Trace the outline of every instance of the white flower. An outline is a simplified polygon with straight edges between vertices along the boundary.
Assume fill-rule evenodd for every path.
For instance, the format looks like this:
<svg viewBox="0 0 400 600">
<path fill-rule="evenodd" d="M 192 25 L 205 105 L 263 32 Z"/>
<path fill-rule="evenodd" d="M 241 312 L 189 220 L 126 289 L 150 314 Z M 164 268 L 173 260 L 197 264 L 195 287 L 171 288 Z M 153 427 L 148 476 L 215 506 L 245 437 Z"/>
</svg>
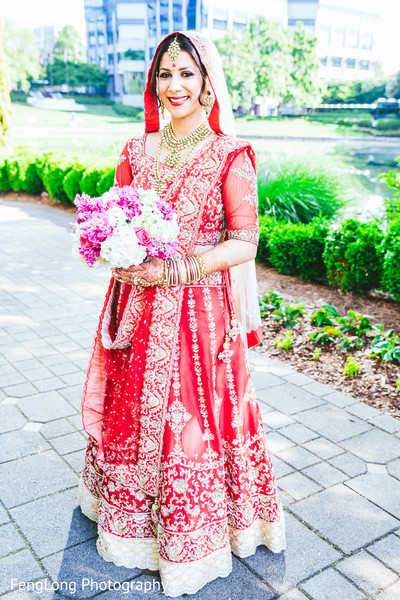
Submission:
<svg viewBox="0 0 400 600">
<path fill-rule="evenodd" d="M 155 206 L 156 202 L 160 199 L 156 192 L 152 189 L 146 190 L 138 188 L 137 189 L 137 190 L 139 194 L 140 201 L 142 202 L 144 206 L 148 205 L 151 206 Z"/>
<path fill-rule="evenodd" d="M 136 266 L 142 263 L 146 257 L 146 251 L 144 247 L 139 245 L 135 232 L 133 223 L 129 224 L 126 223 L 117 227 L 109 238 L 101 243 L 101 251 L 100 256 L 108 263 L 109 267 L 114 268 L 120 267 L 127 268 L 132 265 Z"/>
<path fill-rule="evenodd" d="M 109 191 L 102 194 L 101 197 L 104 203 L 104 206 L 107 202 L 112 201 L 110 202 L 114 201 L 117 202 L 119 199 L 119 197 L 116 191 L 109 190 Z"/>
<path fill-rule="evenodd" d="M 123 226 L 126 222 L 127 219 L 123 209 L 118 206 L 112 206 L 106 213 L 109 220 L 110 225 L 113 227 Z"/>
</svg>

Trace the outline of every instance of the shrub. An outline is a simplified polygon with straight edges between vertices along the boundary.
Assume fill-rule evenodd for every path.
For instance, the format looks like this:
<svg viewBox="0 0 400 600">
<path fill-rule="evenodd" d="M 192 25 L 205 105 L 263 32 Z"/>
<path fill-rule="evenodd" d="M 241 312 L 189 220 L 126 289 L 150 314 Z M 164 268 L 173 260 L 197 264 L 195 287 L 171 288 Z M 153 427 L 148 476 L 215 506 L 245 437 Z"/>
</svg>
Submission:
<svg viewBox="0 0 400 600">
<path fill-rule="evenodd" d="M 8 163 L 7 159 L 3 159 L 0 163 L 0 191 L 8 191 L 12 189 L 11 186 L 8 173 Z"/>
<path fill-rule="evenodd" d="M 272 230 L 277 226 L 277 221 L 275 218 L 268 215 L 264 215 L 260 217 L 260 221 L 259 225 L 260 231 L 259 242 L 257 254 L 257 260 L 262 261 L 268 261 L 270 256 L 269 245 Z"/>
<path fill-rule="evenodd" d="M 386 217 L 389 221 L 394 220 L 400 217 L 400 174 L 394 170 L 388 171 L 390 172 L 380 174 L 378 177 L 384 180 L 389 189 L 392 191 L 392 197 L 386 198 L 385 197 L 384 202 Z M 400 168 L 400 159 L 397 159 L 397 164 Z"/>
<path fill-rule="evenodd" d="M 51 198 L 64 202 L 68 202 L 69 199 L 63 187 L 64 180 L 67 175 L 75 166 L 75 161 L 71 158 L 65 157 L 57 158 L 52 155 L 46 155 L 45 160 L 45 164 L 43 170 L 43 180 L 44 186 Z"/>
<path fill-rule="evenodd" d="M 400 300 L 400 225 L 400 219 L 396 220 L 388 228 L 382 247 L 384 254 L 381 284 L 380 288 L 390 293 L 396 300 Z"/>
<path fill-rule="evenodd" d="M 104 174 L 99 181 L 97 187 L 97 195 L 101 195 L 110 189 L 114 184 L 115 169 L 114 167 L 109 169 L 105 169 Z"/>
<path fill-rule="evenodd" d="M 341 288 L 346 291 L 365 291 L 379 287 L 382 272 L 383 256 L 381 245 L 383 238 L 383 234 L 375 220 L 365 224 L 354 219 L 348 219 L 328 237 L 323 254 L 323 259 L 326 265 L 328 281 L 332 286 Z"/>
<path fill-rule="evenodd" d="M 115 103 L 113 106 L 114 111 L 119 115 L 129 117 L 136 119 L 140 119 L 141 115 L 142 113 L 143 115 L 143 109 L 139 107 L 128 106 L 121 103 Z"/>
<path fill-rule="evenodd" d="M 325 243 L 329 230 L 329 221 L 320 217 L 307 224 L 294 224 L 290 223 L 280 224 L 270 231 L 269 248 L 269 260 L 280 272 L 291 275 L 297 275 L 305 279 L 311 280 L 326 277 L 326 268 L 323 259 L 323 255 Z"/>
<path fill-rule="evenodd" d="M 400 130 L 400 119 L 379 119 L 376 126 L 376 129 L 383 131 L 391 131 Z"/>
<path fill-rule="evenodd" d="M 8 159 L 6 167 L 7 171 L 8 189 L 12 189 L 16 191 L 25 191 L 34 195 L 40 194 L 44 188 L 42 178 L 40 172 L 40 166 L 43 161 L 41 157 L 30 154 L 20 153 L 9 159 Z"/>
<path fill-rule="evenodd" d="M 277 164 L 260 165 L 258 172 L 258 182 L 259 204 L 261 214 L 267 214 L 286 221 L 296 223 L 307 223 L 320 214 L 331 218 L 344 203 L 342 186 L 337 176 L 326 168 L 323 164 L 314 160 L 301 160 L 291 158 Z"/>
<path fill-rule="evenodd" d="M 73 203 L 76 195 L 81 193 L 81 187 L 82 179 L 85 173 L 87 167 L 80 164 L 76 164 L 74 168 L 70 170 L 66 176 L 63 181 L 63 188 L 66 195 L 69 201 Z"/>
</svg>

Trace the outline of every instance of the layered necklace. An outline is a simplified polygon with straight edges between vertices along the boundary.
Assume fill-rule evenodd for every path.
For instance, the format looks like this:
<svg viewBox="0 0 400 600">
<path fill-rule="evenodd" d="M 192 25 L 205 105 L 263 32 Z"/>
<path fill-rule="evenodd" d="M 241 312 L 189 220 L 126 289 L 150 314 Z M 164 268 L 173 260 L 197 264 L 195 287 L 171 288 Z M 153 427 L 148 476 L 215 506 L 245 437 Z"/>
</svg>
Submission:
<svg viewBox="0 0 400 600">
<path fill-rule="evenodd" d="M 166 189 L 168 184 L 187 163 L 196 147 L 198 143 L 208 137 L 212 132 L 207 122 L 204 122 L 194 131 L 189 135 L 183 138 L 179 139 L 174 134 L 171 123 L 167 124 L 162 131 L 158 152 L 154 164 L 154 179 L 153 188 L 160 196 Z M 172 171 L 162 177 L 159 169 L 161 153 L 163 145 L 171 152 L 165 157 L 165 162 L 168 166 L 172 167 Z M 191 151 L 182 159 L 181 151 L 191 147 Z"/>
</svg>

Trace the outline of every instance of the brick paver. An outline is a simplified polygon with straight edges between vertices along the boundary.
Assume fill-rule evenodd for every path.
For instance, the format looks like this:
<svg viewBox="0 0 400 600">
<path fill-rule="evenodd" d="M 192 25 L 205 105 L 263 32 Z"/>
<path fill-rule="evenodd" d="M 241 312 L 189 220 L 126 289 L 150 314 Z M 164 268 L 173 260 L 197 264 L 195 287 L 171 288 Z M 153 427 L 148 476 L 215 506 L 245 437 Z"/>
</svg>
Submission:
<svg viewBox="0 0 400 600">
<path fill-rule="evenodd" d="M 74 218 L 68 213 L 42 205 L 1 201 L 0 208 L 0 479 L 0 592 L 5 600 L 61 600 L 65 598 L 112 600 L 134 599 L 151 600 L 162 599 L 157 578 L 137 569 L 126 569 L 104 561 L 95 550 L 96 525 L 83 516 L 76 503 L 76 489 L 83 464 L 86 439 L 80 416 L 80 396 L 91 343 L 108 280 L 106 272 L 84 270 L 72 256 L 68 223 Z M 288 549 L 279 556 L 260 546 L 255 555 L 244 559 L 233 558 L 233 572 L 228 578 L 215 580 L 193 596 L 193 600 L 259 600 L 335 600 L 370 599 L 389 600 L 400 597 L 400 421 L 296 372 L 291 366 L 250 351 L 250 362 L 286 516 Z"/>
</svg>

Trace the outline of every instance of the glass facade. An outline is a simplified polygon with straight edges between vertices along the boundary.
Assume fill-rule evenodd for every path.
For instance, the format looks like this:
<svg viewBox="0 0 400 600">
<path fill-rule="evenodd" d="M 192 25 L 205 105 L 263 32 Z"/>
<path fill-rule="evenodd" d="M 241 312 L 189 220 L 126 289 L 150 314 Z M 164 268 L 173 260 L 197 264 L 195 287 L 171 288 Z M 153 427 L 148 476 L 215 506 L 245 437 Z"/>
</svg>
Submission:
<svg viewBox="0 0 400 600">
<path fill-rule="evenodd" d="M 160 22 L 161 36 L 165 35 L 169 33 L 169 1 L 167 0 L 160 0 Z"/>
<path fill-rule="evenodd" d="M 182 12 L 183 8 L 182 4 L 182 0 L 175 0 L 173 3 L 173 28 L 175 31 L 178 30 L 182 30 L 183 28 L 183 14 Z"/>
<path fill-rule="evenodd" d="M 144 72 L 125 72 L 123 79 L 123 91 L 125 94 L 134 95 L 143 94 L 144 90 Z"/>
</svg>

